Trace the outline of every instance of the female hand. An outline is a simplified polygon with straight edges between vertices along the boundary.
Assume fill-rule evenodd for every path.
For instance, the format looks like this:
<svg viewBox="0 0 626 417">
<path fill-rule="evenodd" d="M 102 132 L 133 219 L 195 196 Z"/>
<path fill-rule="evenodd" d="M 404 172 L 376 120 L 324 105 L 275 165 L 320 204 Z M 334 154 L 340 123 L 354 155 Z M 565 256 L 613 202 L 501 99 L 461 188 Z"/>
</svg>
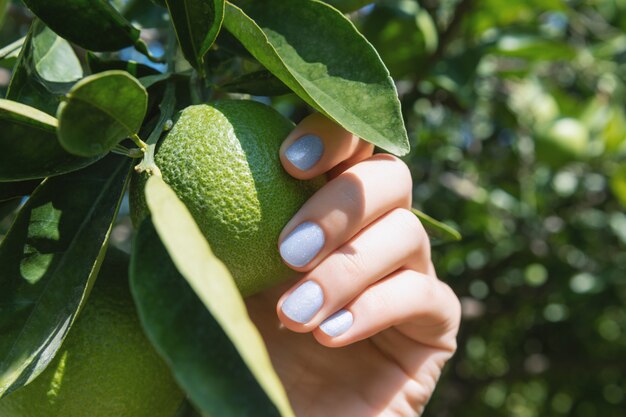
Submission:
<svg viewBox="0 0 626 417">
<path fill-rule="evenodd" d="M 429 239 L 417 217 L 411 211 L 412 182 L 408 168 L 401 160 L 386 154 L 373 155 L 373 146 L 357 138 L 320 114 L 314 114 L 302 121 L 288 137 L 281 148 L 281 160 L 286 171 L 294 177 L 305 180 L 324 174 L 330 179 L 298 212 L 285 227 L 279 238 L 279 251 L 287 265 L 303 274 L 297 283 L 287 282 L 246 300 L 250 314 L 262 334 L 275 367 L 298 417 L 335 417 L 414 416 L 421 414 L 434 389 L 442 368 L 456 350 L 456 336 L 460 320 L 460 303 L 449 287 L 437 279 L 431 260 Z"/>
</svg>

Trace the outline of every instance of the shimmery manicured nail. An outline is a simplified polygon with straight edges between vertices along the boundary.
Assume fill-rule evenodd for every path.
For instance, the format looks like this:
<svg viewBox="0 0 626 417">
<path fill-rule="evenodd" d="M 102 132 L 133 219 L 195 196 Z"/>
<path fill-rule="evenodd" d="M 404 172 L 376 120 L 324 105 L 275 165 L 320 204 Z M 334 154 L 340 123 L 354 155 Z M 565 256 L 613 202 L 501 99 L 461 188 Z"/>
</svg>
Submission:
<svg viewBox="0 0 626 417">
<path fill-rule="evenodd" d="M 352 326 L 353 322 L 353 316 L 351 312 L 347 310 L 340 310 L 335 313 L 329 317 L 320 325 L 320 329 L 329 336 L 334 337 L 338 336 L 344 333 Z"/>
<path fill-rule="evenodd" d="M 280 246 L 280 256 L 289 264 L 296 267 L 302 267 L 311 261 L 317 254 L 323 246 L 325 242 L 325 238 L 323 230 L 316 224 L 312 222 L 304 222 L 295 228 L 285 239 Z"/>
<path fill-rule="evenodd" d="M 301 137 L 288 147 L 285 153 L 286 158 L 295 166 L 300 170 L 305 171 L 309 169 L 319 161 L 324 151 L 324 146 L 322 140 L 317 136 L 310 134 L 308 134 Z"/>
<path fill-rule="evenodd" d="M 318 312 L 322 305 L 324 300 L 323 292 L 320 286 L 316 283 L 312 281 L 306 281 L 292 292 L 280 307 L 284 314 L 292 320 L 299 323 L 306 323 Z"/>
</svg>

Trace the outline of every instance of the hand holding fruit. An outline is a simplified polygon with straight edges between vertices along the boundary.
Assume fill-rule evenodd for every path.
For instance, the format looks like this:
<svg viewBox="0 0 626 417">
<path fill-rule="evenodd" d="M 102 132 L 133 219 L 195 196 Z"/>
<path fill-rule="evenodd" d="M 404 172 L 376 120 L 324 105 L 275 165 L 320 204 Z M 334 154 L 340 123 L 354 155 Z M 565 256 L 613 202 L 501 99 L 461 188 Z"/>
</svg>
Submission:
<svg viewBox="0 0 626 417">
<path fill-rule="evenodd" d="M 460 315 L 459 302 L 448 286 L 437 279 L 431 260 L 429 239 L 419 221 L 410 211 L 412 183 L 408 167 L 397 158 L 385 154 L 372 155 L 373 148 L 319 114 L 313 114 L 299 124 L 286 139 L 281 148 L 280 156 L 284 169 L 295 178 L 307 180 L 325 174 L 330 181 L 311 197 L 284 228 L 279 238 L 279 251 L 286 265 L 303 274 L 295 284 L 293 280 L 246 299 L 250 315 L 261 331 L 275 366 L 298 416 L 411 416 L 421 412 L 432 393 L 443 366 L 455 351 Z M 275 304 L 279 320 L 272 311 Z"/>
</svg>

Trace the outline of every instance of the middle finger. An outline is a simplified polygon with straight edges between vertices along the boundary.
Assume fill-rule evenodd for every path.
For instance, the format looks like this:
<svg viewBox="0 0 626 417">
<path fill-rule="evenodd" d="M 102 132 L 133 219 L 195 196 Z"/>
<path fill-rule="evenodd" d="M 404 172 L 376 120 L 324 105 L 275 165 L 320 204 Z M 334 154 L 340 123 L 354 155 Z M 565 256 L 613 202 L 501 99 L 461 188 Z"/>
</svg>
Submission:
<svg viewBox="0 0 626 417">
<path fill-rule="evenodd" d="M 309 199 L 284 228 L 279 238 L 279 251 L 286 264 L 296 271 L 308 271 L 313 268 L 330 253 L 347 241 L 367 225 L 394 208 L 410 208 L 412 184 L 410 173 L 405 163 L 395 157 L 385 154 L 378 154 L 353 166 L 328 183 Z"/>
</svg>

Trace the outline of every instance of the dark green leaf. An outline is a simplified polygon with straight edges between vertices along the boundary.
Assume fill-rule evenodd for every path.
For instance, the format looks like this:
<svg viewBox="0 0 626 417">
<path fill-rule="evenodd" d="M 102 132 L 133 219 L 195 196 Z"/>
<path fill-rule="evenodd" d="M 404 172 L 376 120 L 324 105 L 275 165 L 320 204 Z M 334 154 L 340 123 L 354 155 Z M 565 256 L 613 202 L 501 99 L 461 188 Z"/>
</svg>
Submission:
<svg viewBox="0 0 626 417">
<path fill-rule="evenodd" d="M 166 0 L 167 6 L 172 19 L 178 40 L 184 55 L 191 65 L 195 68 L 202 74 L 204 73 L 204 57 L 214 42 L 220 30 L 224 16 L 224 0 Z"/>
<path fill-rule="evenodd" d="M 12 213 L 13 213 L 16 208 L 18 208 L 21 202 L 21 198 L 15 198 L 13 199 L 4 201 L 0 201 L 0 222 L 7 216 Z M 0 243 L 2 240 L 2 236 L 0 233 Z"/>
<path fill-rule="evenodd" d="M 271 96 L 282 95 L 290 93 L 291 91 L 287 86 L 270 72 L 265 70 L 245 74 L 227 83 L 221 85 L 220 89 L 231 92 L 237 92 L 260 96 Z"/>
<path fill-rule="evenodd" d="M 181 405 L 174 416 L 172 417 L 202 417 L 201 415 L 193 406 L 188 400 L 185 400 Z"/>
<path fill-rule="evenodd" d="M 140 31 L 134 27 L 106 0 L 23 0 L 31 11 L 62 37 L 86 49 L 94 51 L 115 51 L 122 48 L 134 45 L 142 52 L 147 52 L 146 44 L 139 38 Z"/>
<path fill-rule="evenodd" d="M 171 23 L 169 17 L 164 11 L 162 7 L 166 7 L 164 0 L 158 3 L 160 7 L 155 6 L 155 2 L 148 0 L 136 0 L 130 1 L 124 0 L 122 4 L 118 9 L 128 21 L 139 26 L 153 29 L 156 28 L 160 29 L 165 28 L 169 28 Z"/>
<path fill-rule="evenodd" d="M 576 51 L 572 46 L 560 41 L 549 40 L 539 36 L 522 34 L 509 34 L 501 37 L 492 51 L 499 55 L 503 55 L 512 57 L 546 61 L 551 60 L 568 60 L 573 59 L 576 55 Z"/>
<path fill-rule="evenodd" d="M 427 20 L 421 16 L 429 14 L 423 11 L 416 2 L 403 2 L 396 5 L 395 3 L 377 6 L 370 12 L 365 15 L 360 30 L 373 45 L 379 53 L 383 61 L 394 79 L 407 77 L 421 67 L 432 47 L 432 44 L 437 42 L 437 32 L 429 31 Z M 422 30 L 418 25 L 418 21 L 425 27 L 426 31 Z"/>
<path fill-rule="evenodd" d="M 40 184 L 41 180 L 27 180 L 29 181 L 9 182 L 0 182 L 0 201 L 4 201 L 28 195 L 30 195 L 35 188 Z"/>
<path fill-rule="evenodd" d="M 159 74 L 159 72 L 153 68 L 143 64 L 133 61 L 111 60 L 106 60 L 101 58 L 93 53 L 89 52 L 87 54 L 87 63 L 92 73 L 98 73 L 110 70 L 124 70 L 136 78 Z"/>
<path fill-rule="evenodd" d="M 9 87 L 7 98 L 16 101 L 35 107 L 49 114 L 55 114 L 57 108 L 60 101 L 59 97 L 65 94 L 78 79 L 82 78 L 83 74 L 81 65 L 72 48 L 67 41 L 59 37 L 39 20 L 35 19 L 20 53 Z"/>
<path fill-rule="evenodd" d="M 613 193 L 622 206 L 626 209 L 626 166 L 621 166 L 612 174 L 610 182 L 611 189 Z"/>
<path fill-rule="evenodd" d="M 82 156 L 93 156 L 109 151 L 122 140 L 138 133 L 146 113 L 147 107 L 147 93 L 144 87 L 134 78 L 125 71 L 111 70 L 84 78 L 71 89 L 66 100 L 59 106 L 58 115 L 59 122 L 58 135 L 61 145 L 71 153 Z"/>
<path fill-rule="evenodd" d="M 16 58 L 22 48 L 22 46 L 26 40 L 26 36 L 17 40 L 0 49 L 0 60 L 6 59 L 10 57 Z"/>
<path fill-rule="evenodd" d="M 355 11 L 367 5 L 375 2 L 377 0 L 324 0 L 324 2 L 329 4 L 341 11 L 347 13 Z"/>
<path fill-rule="evenodd" d="M 10 6 L 11 1 L 9 0 L 0 0 L 0 28 L 4 22 L 5 17 L 9 6 Z"/>
<path fill-rule="evenodd" d="M 12 101 L 0 99 L 0 160 L 0 181 L 13 181 L 40 178 L 57 175 L 76 170 L 95 162 L 98 158 L 81 158 L 67 153 L 59 144 L 55 134 L 57 123 L 55 118 L 34 108 Z"/>
<path fill-rule="evenodd" d="M 194 403 L 208 415 L 223 416 L 281 416 L 251 373 L 235 347 L 213 317 L 178 271 L 169 256 L 149 218 L 142 223 L 135 239 L 131 261 L 131 289 L 137 305 L 142 324 L 150 340 L 171 367 L 178 384 L 184 389 Z M 207 274 L 207 279 L 214 278 Z"/>
<path fill-rule="evenodd" d="M 154 226 L 173 263 L 184 279 L 176 278 L 174 282 L 186 282 L 193 290 L 203 305 L 224 332 L 262 389 L 257 391 L 255 398 L 264 398 L 263 390 L 283 417 L 293 416 L 285 391 L 273 368 L 261 336 L 248 316 L 246 307 L 233 279 L 226 267 L 212 252 L 206 240 L 187 209 L 174 192 L 160 177 L 153 176 L 148 179 L 145 190 L 146 201 L 152 216 Z M 199 384 L 196 378 L 186 379 L 187 392 L 195 403 L 204 411 L 211 415 L 224 415 L 224 413 L 214 413 L 213 402 L 206 399 L 207 394 L 197 391 L 191 392 L 192 387 Z M 239 396 L 230 396 L 224 400 L 228 407 L 241 407 Z M 143 259 L 155 257 L 166 259 L 162 250 L 153 255 L 149 249 Z M 153 233 L 148 240 L 154 242 L 159 241 Z M 243 415 L 267 415 L 262 412 Z M 144 275 L 143 281 L 154 273 Z M 219 378 L 225 378 L 227 374 L 220 374 Z M 226 415 L 240 415 L 237 413 L 226 413 Z M 163 265 L 155 270 L 165 269 Z M 206 386 L 196 388 L 207 390 Z M 197 337 L 197 333 L 191 333 L 193 337 Z M 167 275 L 171 277 L 171 271 Z"/>
<path fill-rule="evenodd" d="M 10 230 L 0 246 L 0 327 L 0 398 L 32 380 L 48 365 L 62 342 L 97 274 L 106 246 L 113 222 L 119 207 L 129 175 L 130 160 L 117 156 L 111 156 L 85 170 L 67 175 L 46 179 L 35 191 L 20 211 Z"/>
<path fill-rule="evenodd" d="M 450 226 L 437 220 L 417 209 L 413 208 L 411 210 L 419 219 L 426 230 L 430 238 L 434 240 L 434 243 L 441 243 L 453 241 L 458 241 L 462 239 L 461 235 L 457 230 Z"/>
<path fill-rule="evenodd" d="M 224 25 L 252 54 L 258 61 L 288 86 L 305 101 L 356 135 L 392 153 L 403 156 L 410 150 L 394 83 L 377 53 L 348 19 L 335 9 L 321 2 L 312 0 L 247 0 L 238 2 L 243 10 L 227 2 Z"/>
<path fill-rule="evenodd" d="M 150 75 L 142 77 L 138 79 L 142 86 L 147 89 L 158 83 L 166 80 L 172 77 L 174 75 L 170 73 L 162 73 L 164 74 L 159 73 L 159 74 Z"/>
</svg>

